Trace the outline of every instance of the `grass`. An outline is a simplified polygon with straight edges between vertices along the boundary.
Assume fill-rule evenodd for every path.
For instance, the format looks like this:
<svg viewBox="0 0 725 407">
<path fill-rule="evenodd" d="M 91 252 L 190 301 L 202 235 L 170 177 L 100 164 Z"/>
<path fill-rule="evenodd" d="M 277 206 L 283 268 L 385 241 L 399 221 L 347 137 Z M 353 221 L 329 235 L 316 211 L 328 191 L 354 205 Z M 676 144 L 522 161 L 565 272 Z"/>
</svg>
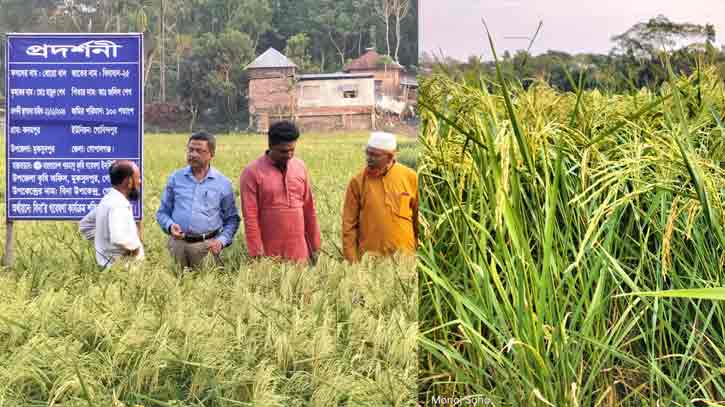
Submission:
<svg viewBox="0 0 725 407">
<path fill-rule="evenodd" d="M 96 270 L 91 246 L 80 238 L 75 222 L 18 222 L 15 227 L 16 257 L 14 269 L 0 271 L 0 406 L 413 406 L 416 395 L 417 277 L 410 257 L 377 262 L 369 260 L 352 267 L 343 264 L 339 253 L 342 199 L 349 178 L 364 165 L 365 134 L 343 135 L 303 135 L 296 154 L 306 162 L 313 181 L 324 252 L 317 267 L 311 268 L 262 261 L 254 264 L 247 258 L 241 229 L 233 245 L 223 252 L 224 268 L 207 267 L 195 273 L 177 274 L 165 247 L 166 239 L 153 219 L 167 175 L 184 164 L 185 135 L 146 135 L 145 146 L 144 197 L 144 241 L 147 259 L 142 267 L 116 267 L 105 273 Z M 265 150 L 261 137 L 242 135 L 225 135 L 218 138 L 217 154 L 212 163 L 232 180 L 238 197 L 238 177 L 242 168 Z"/>
<path fill-rule="evenodd" d="M 725 109 L 725 85 L 713 70 L 703 68 L 691 77 L 674 77 L 657 92 L 634 90 L 629 94 L 607 94 L 596 90 L 559 93 L 540 82 L 526 90 L 506 77 L 454 79 L 442 72 L 422 81 L 420 102 L 422 107 L 420 163 L 421 207 L 424 228 L 419 258 L 421 348 L 419 354 L 421 404 L 430 405 L 434 397 L 482 396 L 493 405 L 569 406 L 722 405 L 725 398 L 725 316 L 720 299 L 725 267 L 725 244 L 722 225 L 725 212 L 725 131 L 722 114 Z"/>
</svg>

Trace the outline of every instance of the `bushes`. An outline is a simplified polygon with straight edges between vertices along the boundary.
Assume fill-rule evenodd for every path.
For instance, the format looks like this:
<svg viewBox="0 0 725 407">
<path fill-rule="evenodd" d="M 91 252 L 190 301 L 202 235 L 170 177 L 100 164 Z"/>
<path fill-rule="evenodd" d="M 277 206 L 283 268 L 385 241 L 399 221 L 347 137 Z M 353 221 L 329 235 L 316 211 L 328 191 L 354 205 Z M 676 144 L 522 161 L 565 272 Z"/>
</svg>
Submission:
<svg viewBox="0 0 725 407">
<path fill-rule="evenodd" d="M 170 103 L 153 103 L 144 105 L 144 120 L 145 130 L 152 132 L 161 130 L 168 131 L 188 131 L 191 118 L 191 113 L 182 106 Z"/>
</svg>

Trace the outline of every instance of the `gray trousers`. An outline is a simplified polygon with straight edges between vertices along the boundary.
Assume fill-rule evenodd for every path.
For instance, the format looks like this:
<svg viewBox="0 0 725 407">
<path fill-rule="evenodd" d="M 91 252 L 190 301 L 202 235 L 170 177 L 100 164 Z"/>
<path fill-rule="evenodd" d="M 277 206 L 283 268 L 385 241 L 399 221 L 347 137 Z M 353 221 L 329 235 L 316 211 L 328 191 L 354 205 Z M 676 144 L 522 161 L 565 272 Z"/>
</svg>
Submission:
<svg viewBox="0 0 725 407">
<path fill-rule="evenodd" d="M 183 240 L 177 240 L 170 236 L 168 243 L 168 248 L 175 263 L 183 267 L 196 268 L 203 264 L 208 255 L 211 254 L 207 241 L 205 241 L 190 243 Z M 211 255 L 209 256 L 217 266 L 221 266 L 221 261 L 219 256 Z"/>
</svg>

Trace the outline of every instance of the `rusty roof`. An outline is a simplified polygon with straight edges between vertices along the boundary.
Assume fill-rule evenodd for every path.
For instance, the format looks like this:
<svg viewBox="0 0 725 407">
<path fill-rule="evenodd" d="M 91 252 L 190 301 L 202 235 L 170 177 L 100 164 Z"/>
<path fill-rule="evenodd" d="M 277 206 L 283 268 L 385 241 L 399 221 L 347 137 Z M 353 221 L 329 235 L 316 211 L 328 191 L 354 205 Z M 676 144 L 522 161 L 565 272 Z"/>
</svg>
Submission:
<svg viewBox="0 0 725 407">
<path fill-rule="evenodd" d="M 378 70 L 383 68 L 380 59 L 383 57 L 374 50 L 370 49 L 362 55 L 356 59 L 352 61 L 344 67 L 344 71 L 359 70 Z M 400 69 L 404 69 L 401 65 L 395 62 L 388 64 L 388 68 Z"/>
</svg>

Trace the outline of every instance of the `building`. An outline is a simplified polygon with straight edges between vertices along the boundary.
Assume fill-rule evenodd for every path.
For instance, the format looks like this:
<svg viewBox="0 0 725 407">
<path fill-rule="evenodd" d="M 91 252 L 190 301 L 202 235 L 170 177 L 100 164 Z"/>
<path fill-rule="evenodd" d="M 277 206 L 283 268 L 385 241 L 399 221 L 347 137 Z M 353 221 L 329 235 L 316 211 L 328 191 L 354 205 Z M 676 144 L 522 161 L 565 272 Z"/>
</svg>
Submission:
<svg viewBox="0 0 725 407">
<path fill-rule="evenodd" d="M 322 130 L 349 129 L 370 129 L 375 127 L 374 104 L 375 106 L 374 75 L 365 73 L 333 73 L 331 74 L 308 74 L 298 75 L 296 120 L 301 128 Z"/>
<path fill-rule="evenodd" d="M 365 53 L 345 66 L 343 70 L 349 73 L 369 73 L 374 74 L 376 98 L 379 99 L 383 96 L 393 97 L 393 98 L 401 96 L 401 80 L 404 69 L 401 65 L 392 61 L 389 57 L 383 57 L 374 50 L 369 47 Z"/>
<path fill-rule="evenodd" d="M 376 128 L 376 109 L 393 104 L 398 111 L 400 105 L 407 106 L 410 102 L 411 89 L 414 83 L 403 77 L 403 68 L 398 64 L 388 62 L 373 50 L 369 50 L 359 58 L 350 62 L 343 72 L 316 74 L 298 73 L 296 64 L 271 47 L 246 67 L 249 77 L 249 111 L 253 126 L 257 132 L 264 133 L 272 123 L 281 120 L 293 120 L 304 130 L 372 129 Z"/>
<path fill-rule="evenodd" d="M 296 100 L 294 89 L 295 89 L 296 73 L 297 66 L 275 49 L 269 48 L 245 68 L 249 75 L 248 100 L 250 119 L 260 132 L 265 131 L 269 128 L 271 118 L 290 118 L 294 115 Z"/>
</svg>

